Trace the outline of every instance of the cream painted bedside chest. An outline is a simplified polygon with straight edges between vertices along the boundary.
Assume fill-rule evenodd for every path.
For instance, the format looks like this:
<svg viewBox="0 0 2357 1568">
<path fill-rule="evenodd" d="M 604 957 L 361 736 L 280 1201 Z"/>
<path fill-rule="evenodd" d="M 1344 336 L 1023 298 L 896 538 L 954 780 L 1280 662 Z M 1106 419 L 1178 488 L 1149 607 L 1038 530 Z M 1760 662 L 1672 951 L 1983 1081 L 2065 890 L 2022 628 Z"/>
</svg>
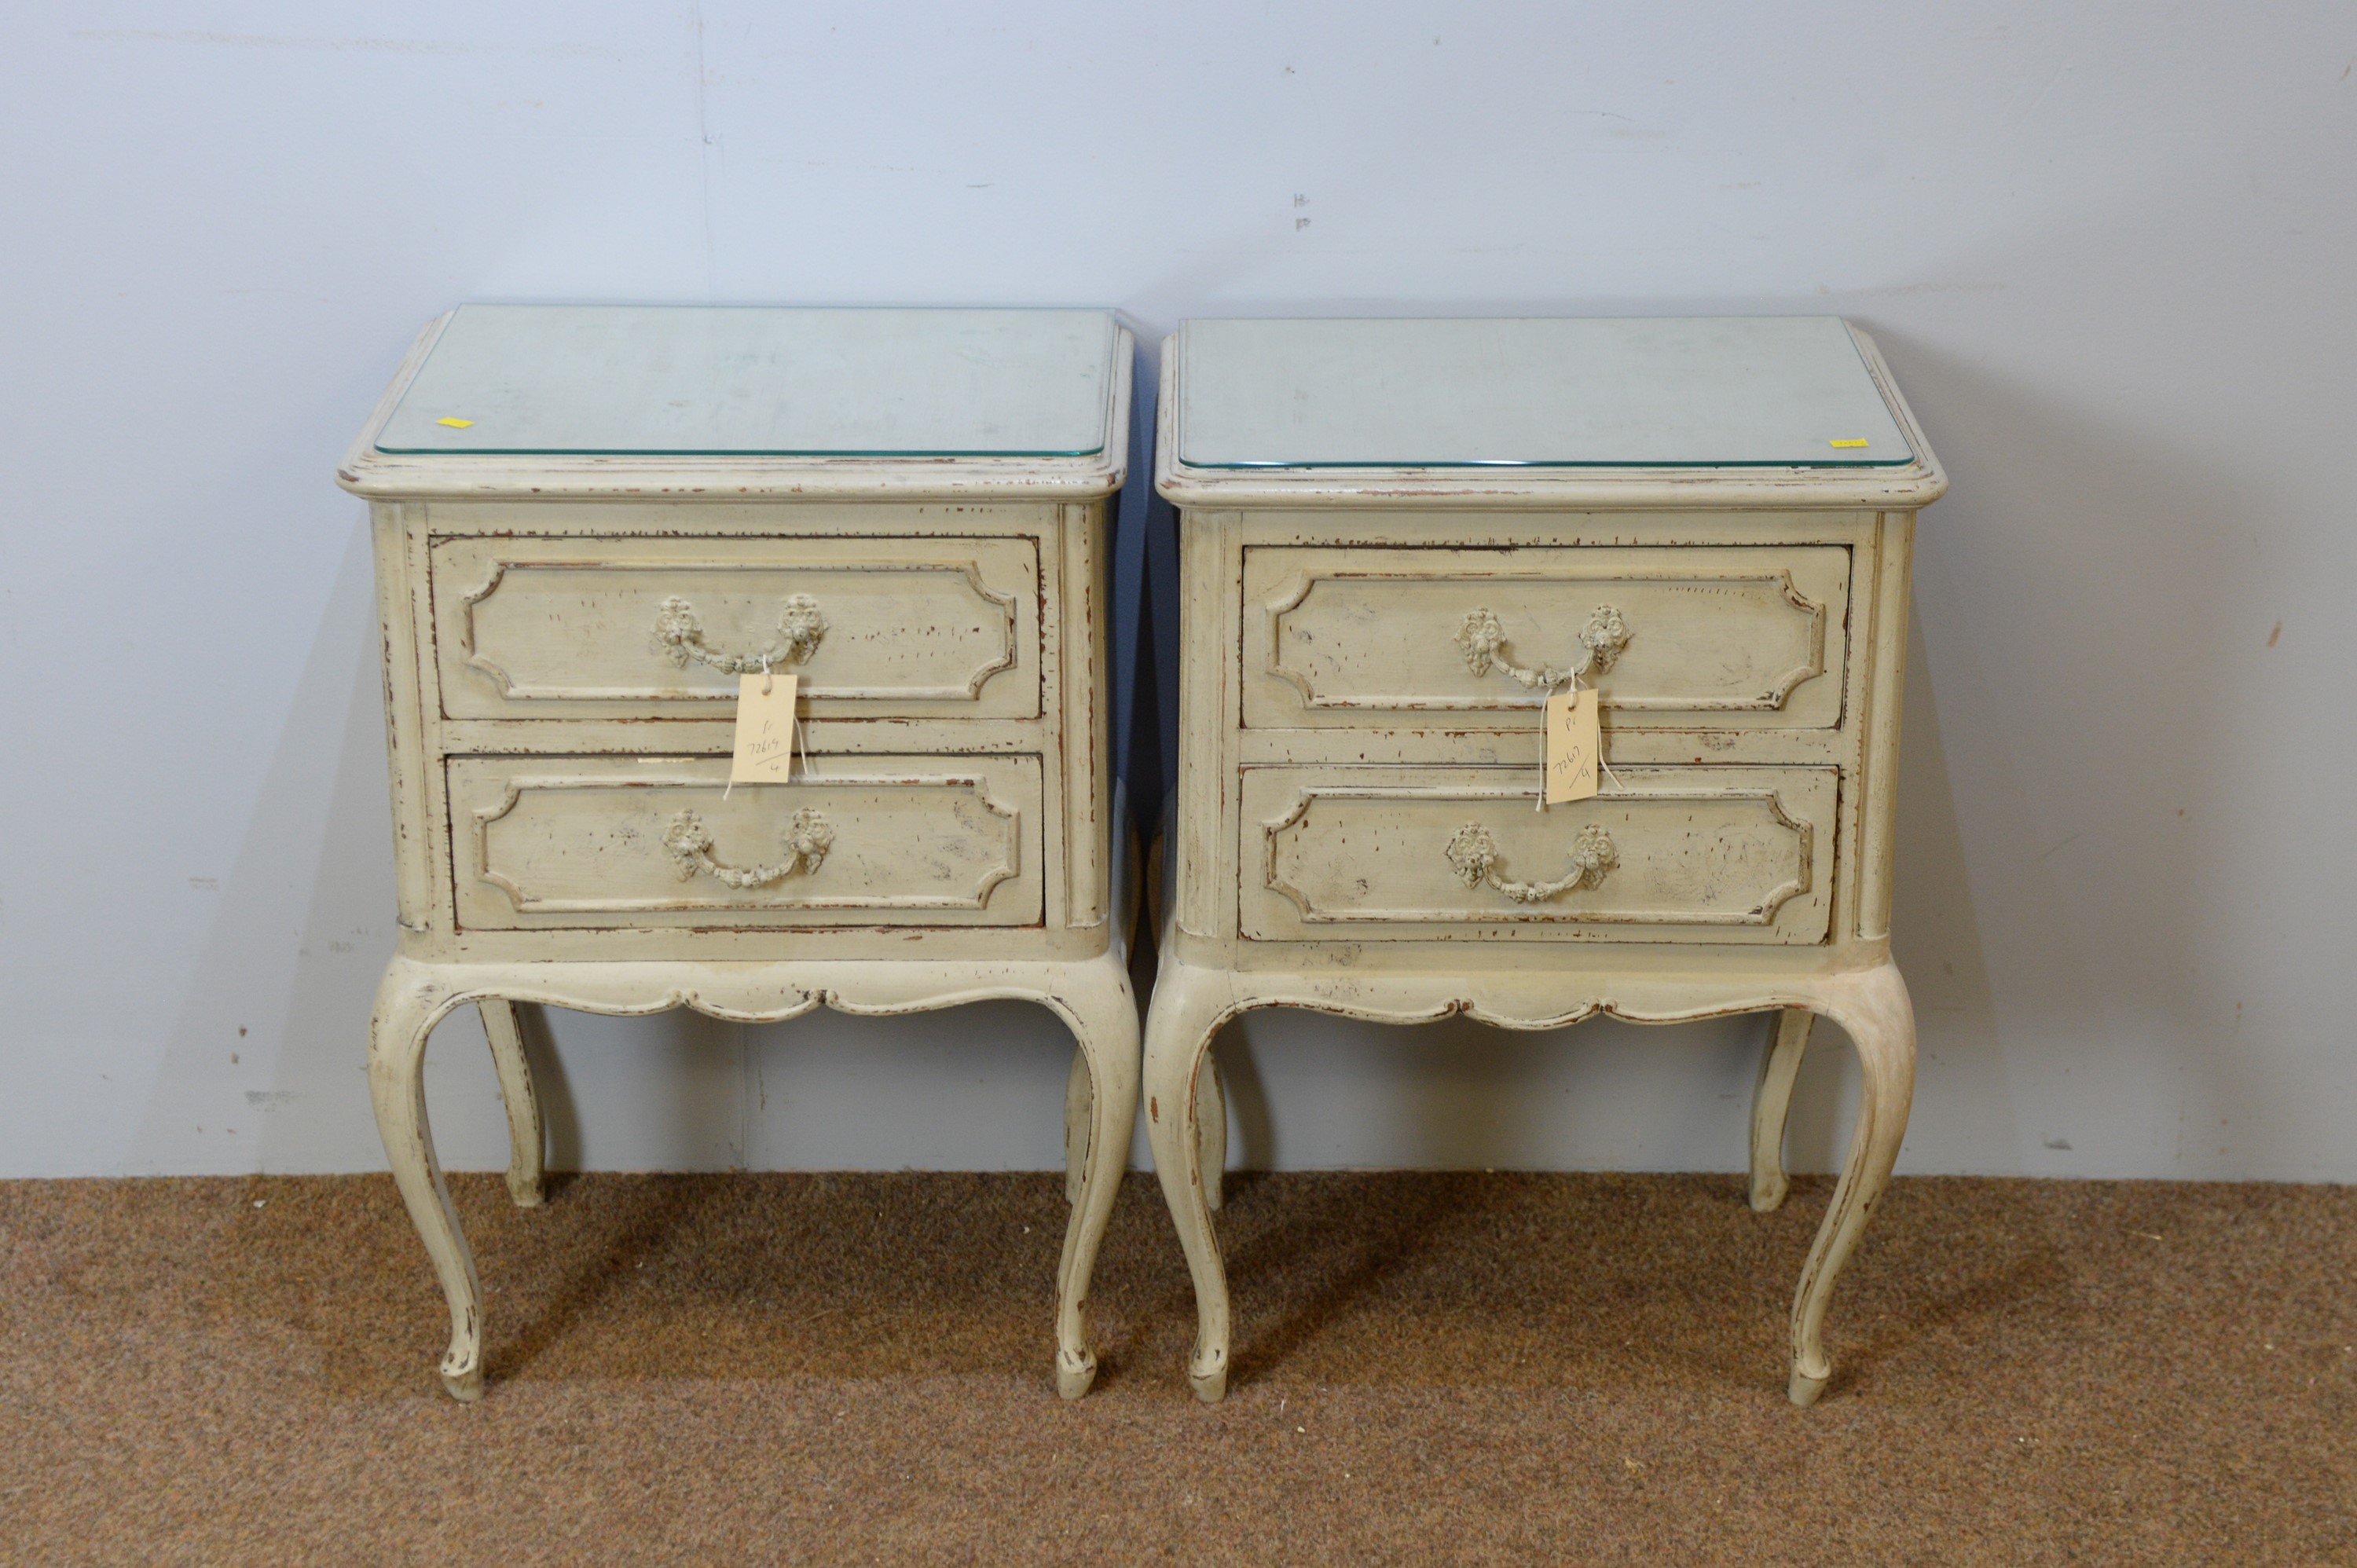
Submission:
<svg viewBox="0 0 2357 1568">
<path fill-rule="evenodd" d="M 481 1286 L 434 1155 L 421 1083 L 427 1033 L 455 1007 L 477 1005 L 492 1047 L 512 1138 L 509 1186 L 518 1204 L 540 1202 L 543 1134 L 515 1004 L 635 1015 L 683 1005 L 734 1021 L 785 1020 L 821 1006 L 886 1015 L 1014 996 L 1051 1008 L 1079 1038 L 1064 1112 L 1071 1216 L 1059 1273 L 1057 1387 L 1077 1398 L 1095 1375 L 1082 1309 L 1130 1140 L 1137 1088 L 1137 1015 L 1112 911 L 1104 573 L 1108 501 L 1125 475 L 1132 339 L 1104 313 L 468 306 L 427 328 L 337 476 L 371 502 L 384 658 L 401 936 L 375 1004 L 368 1064 L 377 1118 L 397 1182 L 437 1271 L 452 1317 L 443 1382 L 460 1400 L 481 1393 Z M 788 782 L 727 785 L 740 676 L 800 681 L 802 733 Z"/>
<path fill-rule="evenodd" d="M 1863 1062 L 1862 1102 L 1845 1170 L 1803 1270 L 1792 1314 L 1789 1397 L 1813 1402 L 1831 1374 L 1820 1331 L 1831 1289 L 1888 1180 L 1910 1103 L 1912 1012 L 1888 944 L 1895 768 L 1913 516 L 1946 482 L 1869 341 L 1836 318 L 1189 322 L 1165 344 L 1157 484 L 1181 510 L 1181 733 L 1163 961 L 1146 1026 L 1144 1093 L 1157 1169 L 1190 1264 L 1200 1316 L 1189 1379 L 1200 1398 L 1220 1399 L 1229 1372 L 1230 1305 L 1214 1226 L 1225 1116 L 1207 1047 L 1222 1023 L 1251 1008 L 1282 1004 L 1397 1023 L 1463 1014 L 1512 1028 L 1549 1028 L 1600 1013 L 1652 1023 L 1774 1012 L 1751 1122 L 1752 1206 L 1780 1203 L 1784 1114 L 1813 1015 L 1839 1023 Z M 1544 697 L 1587 685 L 1598 692 L 1605 769 L 1595 797 L 1540 811 Z"/>
</svg>

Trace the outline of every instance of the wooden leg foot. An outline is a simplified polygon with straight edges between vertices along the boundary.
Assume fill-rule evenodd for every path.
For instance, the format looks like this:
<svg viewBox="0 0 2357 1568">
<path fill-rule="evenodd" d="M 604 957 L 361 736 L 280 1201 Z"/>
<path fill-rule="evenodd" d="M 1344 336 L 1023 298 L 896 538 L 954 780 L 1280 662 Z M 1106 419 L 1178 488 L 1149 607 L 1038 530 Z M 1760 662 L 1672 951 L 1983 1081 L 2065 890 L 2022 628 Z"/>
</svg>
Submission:
<svg viewBox="0 0 2357 1568">
<path fill-rule="evenodd" d="M 479 1360 L 454 1371 L 446 1359 L 441 1373 L 441 1380 L 447 1393 L 457 1402 L 468 1403 L 482 1400 L 485 1386 L 483 1369 Z"/>
<path fill-rule="evenodd" d="M 1189 1385 L 1197 1398 L 1206 1403 L 1216 1403 L 1223 1399 L 1226 1389 L 1228 1371 L 1227 1354 L 1224 1347 L 1205 1348 L 1198 1346 L 1190 1359 L 1189 1373 Z"/>
<path fill-rule="evenodd" d="M 1060 1397 L 1067 1402 L 1079 1400 L 1089 1391 L 1096 1376 L 1097 1365 L 1093 1354 L 1085 1348 L 1076 1350 L 1060 1347 L 1056 1363 L 1057 1388 Z"/>
</svg>

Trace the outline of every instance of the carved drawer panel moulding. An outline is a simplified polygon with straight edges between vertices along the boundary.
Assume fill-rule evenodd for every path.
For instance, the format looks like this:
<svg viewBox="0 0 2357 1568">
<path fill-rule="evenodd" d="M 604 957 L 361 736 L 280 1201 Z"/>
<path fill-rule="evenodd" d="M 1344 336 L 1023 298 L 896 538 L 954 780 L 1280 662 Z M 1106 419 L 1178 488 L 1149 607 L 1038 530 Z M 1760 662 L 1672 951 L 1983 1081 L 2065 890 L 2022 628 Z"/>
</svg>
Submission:
<svg viewBox="0 0 2357 1568">
<path fill-rule="evenodd" d="M 1039 758 L 994 758 L 987 772 L 956 769 L 952 758 L 820 757 L 792 783 L 727 786 L 726 759 L 468 758 L 450 762 L 452 801 L 471 822 L 470 863 L 457 868 L 462 927 L 489 929 L 555 917 L 598 917 L 592 924 L 645 924 L 688 918 L 704 927 L 884 920 L 1026 925 L 1040 917 L 1040 888 L 1036 854 L 1027 858 L 1022 818 L 1039 811 Z M 719 872 L 776 859 L 796 817 L 806 811 L 819 814 L 791 855 L 796 869 L 735 888 Z M 689 814 L 717 870 L 683 879 L 678 848 L 690 832 L 680 817 Z M 504 903 L 473 893 L 470 881 L 499 889 Z"/>
<path fill-rule="evenodd" d="M 1504 727 L 1535 727 L 1539 696 L 1577 676 L 1623 725 L 1692 727 L 1757 725 L 1828 727 L 1840 724 L 1851 552 L 1838 544 L 1783 547 L 1513 547 L 1495 549 L 1246 547 L 1244 589 L 1261 621 L 1247 669 L 1246 724 L 1262 727 L 1375 724 L 1381 714 L 1482 714 Z"/>
<path fill-rule="evenodd" d="M 813 714 L 1029 717 L 1039 713 L 1037 542 L 1029 539 L 507 541 L 468 538 L 438 540 L 433 549 L 435 595 L 444 647 L 444 711 L 453 717 L 546 717 L 628 707 L 693 717 L 735 700 L 735 675 L 770 666 L 799 673 Z M 613 554 L 584 553 L 604 543 Z"/>
<path fill-rule="evenodd" d="M 1348 926 L 1353 940 L 1758 940 L 1810 945 L 1824 940 L 1830 906 L 1814 846 L 1834 826 L 1839 777 L 1834 768 L 1619 768 L 1621 785 L 1589 800 L 1535 811 L 1538 784 L 1527 770 L 1247 768 L 1242 771 L 1243 816 L 1257 828 L 1261 886 L 1291 907 L 1282 914 L 1261 904 L 1246 908 L 1243 935 L 1268 940 L 1299 938 L 1306 928 Z M 1565 867 L 1601 860 L 1555 895 L 1524 898 L 1499 887 L 1544 888 Z M 1601 837 L 1602 857 L 1579 853 L 1590 832 Z"/>
<path fill-rule="evenodd" d="M 1097 1370 L 1084 1303 L 1132 1141 L 1139 1059 L 1138 1010 L 1128 974 L 1126 886 L 1114 854 L 1106 583 L 1112 506 L 1126 478 L 1132 338 L 1106 311 L 466 306 L 427 327 L 336 474 L 369 502 L 383 658 L 398 934 L 367 1032 L 369 1090 L 389 1164 L 449 1310 L 441 1383 L 460 1401 L 484 1395 L 485 1294 L 428 1132 L 423 1064 L 435 1024 L 461 1005 L 479 1013 L 509 1119 L 509 1191 L 525 1208 L 544 1201 L 545 1136 L 528 1047 L 533 1005 L 635 1016 L 681 1005 L 737 1021 L 787 1021 L 819 1008 L 884 1016 L 1013 998 L 1046 1008 L 1073 1034 L 1075 1051 L 1062 1098 L 1068 1219 L 1039 1352 L 1059 1395 L 1080 1398 Z M 798 733 L 786 781 L 728 786 L 739 683 L 791 678 Z"/>
</svg>

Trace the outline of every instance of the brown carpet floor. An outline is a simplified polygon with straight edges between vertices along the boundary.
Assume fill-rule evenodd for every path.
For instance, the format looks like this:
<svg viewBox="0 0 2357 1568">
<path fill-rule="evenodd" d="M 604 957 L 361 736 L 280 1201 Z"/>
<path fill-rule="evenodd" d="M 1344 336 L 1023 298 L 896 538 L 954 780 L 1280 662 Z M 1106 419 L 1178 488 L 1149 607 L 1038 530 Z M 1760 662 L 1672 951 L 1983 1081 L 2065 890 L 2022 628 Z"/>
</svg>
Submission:
<svg viewBox="0 0 2357 1568">
<path fill-rule="evenodd" d="M 2357 1188 L 1910 1179 L 1896 1186 L 1836 1297 L 1829 1340 L 1841 1370 L 1817 1409 L 1783 1402 L 1786 1302 L 1830 1184 L 1802 1182 L 1781 1214 L 1752 1216 L 1737 1178 L 1424 1174 L 1238 1177 L 1223 1221 L 1240 1311 L 1235 1380 L 1223 1406 L 1199 1406 L 1182 1382 L 1192 1299 L 1152 1177 L 1130 1178 L 1096 1278 L 1099 1386 L 1071 1407 L 1051 1391 L 1050 1282 L 1064 1219 L 1058 1176 L 581 1176 L 542 1212 L 512 1210 L 496 1176 L 455 1183 L 488 1284 L 490 1397 L 471 1409 L 447 1401 L 433 1372 L 447 1320 L 388 1177 L 0 1184 L 0 1558 L 11 1563 L 2357 1563 Z"/>
</svg>

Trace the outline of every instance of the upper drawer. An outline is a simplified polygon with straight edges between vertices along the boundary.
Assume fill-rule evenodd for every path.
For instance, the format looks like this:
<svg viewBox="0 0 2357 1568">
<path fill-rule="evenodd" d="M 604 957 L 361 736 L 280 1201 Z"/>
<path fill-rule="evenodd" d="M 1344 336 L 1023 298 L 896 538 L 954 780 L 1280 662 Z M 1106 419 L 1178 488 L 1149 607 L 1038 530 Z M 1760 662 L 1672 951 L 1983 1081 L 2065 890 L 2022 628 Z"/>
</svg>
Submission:
<svg viewBox="0 0 2357 1568">
<path fill-rule="evenodd" d="M 1834 727 L 1841 722 L 1850 568 L 1847 547 L 1824 545 L 1437 549 L 1416 547 L 1247 547 L 1243 558 L 1243 722 L 1254 727 L 1440 725 L 1480 729 L 1537 728 L 1546 675 L 1582 666 L 1614 728 Z"/>
<path fill-rule="evenodd" d="M 777 671 L 799 673 L 810 717 L 1035 717 L 1040 713 L 1038 542 L 1028 537 L 511 538 L 467 536 L 435 540 L 430 552 L 436 660 L 444 715 L 455 718 L 727 717 L 737 690 L 737 671 L 773 655 Z"/>
<path fill-rule="evenodd" d="M 700 929 L 784 929 L 875 925 L 1030 926 L 1042 919 L 1041 770 L 1039 757 L 821 756 L 786 784 L 728 787 L 726 757 L 478 757 L 447 761 L 457 914 L 465 929 L 689 927 Z"/>
</svg>

